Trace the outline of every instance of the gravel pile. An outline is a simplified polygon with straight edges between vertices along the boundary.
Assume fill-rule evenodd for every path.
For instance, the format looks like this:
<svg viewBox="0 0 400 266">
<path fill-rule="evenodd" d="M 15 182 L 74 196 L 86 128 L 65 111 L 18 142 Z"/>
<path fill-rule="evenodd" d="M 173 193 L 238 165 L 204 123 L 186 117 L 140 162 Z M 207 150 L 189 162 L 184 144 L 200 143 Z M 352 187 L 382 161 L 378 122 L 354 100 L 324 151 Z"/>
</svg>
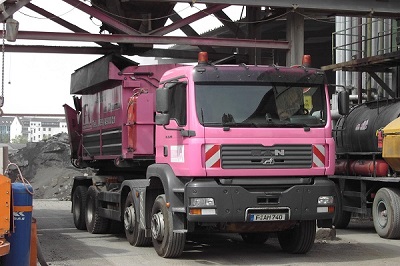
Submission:
<svg viewBox="0 0 400 266">
<path fill-rule="evenodd" d="M 72 166 L 70 162 L 70 150 L 68 134 L 64 133 L 60 133 L 44 141 L 33 143 L 28 143 L 26 147 L 13 154 L 9 155 L 9 162 L 16 164 L 21 172 L 23 177 L 31 183 L 34 191 L 34 199 L 49 199 L 70 200 L 70 196 L 72 185 L 73 177 L 87 173 L 87 170 L 80 170 Z M 18 176 L 18 169 L 14 166 L 10 166 L 8 175 L 14 182 Z"/>
</svg>

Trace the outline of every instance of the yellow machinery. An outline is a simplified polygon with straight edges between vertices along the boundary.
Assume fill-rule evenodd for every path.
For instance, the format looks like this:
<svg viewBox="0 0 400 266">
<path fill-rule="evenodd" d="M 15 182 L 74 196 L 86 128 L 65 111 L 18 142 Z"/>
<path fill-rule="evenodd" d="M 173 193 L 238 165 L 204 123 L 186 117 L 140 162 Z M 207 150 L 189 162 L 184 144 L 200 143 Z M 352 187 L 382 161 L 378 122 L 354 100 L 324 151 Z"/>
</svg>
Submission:
<svg viewBox="0 0 400 266">
<path fill-rule="evenodd" d="M 383 143 L 382 156 L 385 160 L 396 172 L 400 171 L 400 148 L 399 150 L 400 144 L 400 118 L 397 118 L 390 123 L 382 129 L 383 133 Z"/>
</svg>

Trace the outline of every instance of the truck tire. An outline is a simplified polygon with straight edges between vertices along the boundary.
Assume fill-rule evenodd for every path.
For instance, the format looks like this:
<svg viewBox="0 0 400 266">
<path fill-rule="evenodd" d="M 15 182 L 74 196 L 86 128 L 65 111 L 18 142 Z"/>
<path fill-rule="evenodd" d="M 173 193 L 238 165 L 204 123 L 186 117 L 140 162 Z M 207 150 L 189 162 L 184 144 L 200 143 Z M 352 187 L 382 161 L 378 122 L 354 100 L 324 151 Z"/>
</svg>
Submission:
<svg viewBox="0 0 400 266">
<path fill-rule="evenodd" d="M 72 198 L 72 203 L 73 217 L 74 223 L 76 228 L 80 230 L 86 230 L 85 213 L 86 213 L 85 208 L 86 208 L 87 192 L 88 188 L 85 186 L 77 186 L 74 191 Z"/>
<path fill-rule="evenodd" d="M 244 242 L 250 244 L 263 244 L 268 240 L 269 236 L 269 234 L 267 233 L 241 233 L 240 235 Z"/>
<path fill-rule="evenodd" d="M 316 231 L 316 220 L 308 220 L 306 221 L 301 221 L 293 228 L 289 230 L 278 232 L 278 240 L 281 247 L 285 252 L 296 254 L 304 254 L 308 252 L 312 247 L 314 243 L 315 239 Z"/>
<path fill-rule="evenodd" d="M 132 192 L 129 192 L 125 202 L 124 209 L 124 229 L 126 237 L 129 243 L 133 246 L 141 247 L 142 246 L 149 246 L 151 243 L 151 238 L 146 238 L 144 230 L 140 229 L 139 222 L 140 224 L 139 214 L 135 210 L 134 202 Z"/>
<path fill-rule="evenodd" d="M 347 228 L 348 224 L 350 223 L 351 217 L 352 212 L 343 211 L 343 209 L 342 202 L 343 204 L 342 196 L 340 190 L 339 184 L 335 184 L 336 202 L 335 211 L 333 219 L 333 225 L 338 229 L 343 229 Z"/>
<path fill-rule="evenodd" d="M 372 210 L 374 227 L 379 236 L 383 238 L 393 239 L 400 238 L 400 190 L 392 188 L 380 188 L 376 194 L 373 202 L 373 206 Z"/>
<path fill-rule="evenodd" d="M 152 208 L 151 219 L 151 223 L 152 241 L 154 248 L 159 256 L 166 258 L 170 258 L 179 257 L 182 253 L 185 245 L 186 239 L 186 233 L 173 232 L 173 221 L 172 212 L 167 208 L 166 203 L 165 195 L 163 194 L 157 197 Z"/>
<path fill-rule="evenodd" d="M 86 211 L 85 220 L 88 233 L 89 232 L 93 234 L 97 234 L 106 233 L 108 230 L 110 224 L 110 220 L 99 216 L 98 203 L 98 193 L 97 189 L 93 186 L 90 186 L 87 193 Z"/>
</svg>

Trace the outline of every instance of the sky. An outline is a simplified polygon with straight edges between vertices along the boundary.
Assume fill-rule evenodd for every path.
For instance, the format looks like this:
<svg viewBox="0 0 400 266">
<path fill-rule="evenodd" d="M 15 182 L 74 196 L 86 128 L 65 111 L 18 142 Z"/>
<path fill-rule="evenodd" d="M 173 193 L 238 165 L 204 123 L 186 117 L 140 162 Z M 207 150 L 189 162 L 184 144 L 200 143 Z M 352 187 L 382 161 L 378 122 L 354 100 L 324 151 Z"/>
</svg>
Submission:
<svg viewBox="0 0 400 266">
<path fill-rule="evenodd" d="M 85 55 L 38 53 L 18 53 L 6 51 L 4 55 L 4 88 L 4 104 L 2 108 L 4 114 L 64 114 L 63 104 L 67 104 L 73 107 L 72 95 L 70 93 L 70 77 L 75 70 L 101 57 L 103 55 Z M 91 20 L 88 15 L 60 0 L 33 0 L 32 3 L 92 33 L 98 33 L 101 22 L 95 19 Z M 48 19 L 24 7 L 15 13 L 13 17 L 19 22 L 19 31 L 69 32 L 70 31 Z M 39 41 L 18 40 L 18 36 L 16 42 L 6 42 L 6 44 L 20 44 L 81 46 L 92 46 L 96 44 L 90 43 Z M 200 20 L 190 25 L 200 34 L 208 30 L 204 25 L 211 25 L 215 28 L 222 24 L 214 18 L 208 18 L 207 24 Z M 180 4 L 174 8 L 181 16 L 185 17 L 198 11 L 202 6 L 191 7 L 187 4 Z M 242 7 L 230 7 L 227 11 L 229 16 L 233 19 L 237 19 Z M 156 62 L 151 58 L 141 58 L 136 56 L 129 58 L 142 64 L 150 64 Z M 183 36 L 182 32 L 178 30 L 168 35 Z"/>
</svg>

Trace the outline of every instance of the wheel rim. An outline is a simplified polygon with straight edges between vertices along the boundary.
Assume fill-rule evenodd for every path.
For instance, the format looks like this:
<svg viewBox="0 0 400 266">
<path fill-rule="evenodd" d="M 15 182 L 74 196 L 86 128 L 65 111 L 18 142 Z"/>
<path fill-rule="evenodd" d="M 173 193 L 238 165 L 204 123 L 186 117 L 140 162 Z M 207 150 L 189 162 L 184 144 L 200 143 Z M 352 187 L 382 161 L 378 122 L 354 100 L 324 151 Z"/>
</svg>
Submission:
<svg viewBox="0 0 400 266">
<path fill-rule="evenodd" d="M 164 236 L 164 230 L 165 230 L 163 214 L 160 211 L 152 216 L 151 225 L 151 230 L 153 239 L 160 241 L 162 241 Z"/>
<path fill-rule="evenodd" d="M 125 209 L 124 218 L 124 225 L 126 230 L 132 231 L 135 225 L 136 218 L 135 211 L 133 205 L 131 205 Z"/>
<path fill-rule="evenodd" d="M 387 211 L 386 204 L 382 201 L 380 201 L 377 205 L 377 221 L 379 225 L 381 228 L 385 228 L 388 222 Z"/>
</svg>

